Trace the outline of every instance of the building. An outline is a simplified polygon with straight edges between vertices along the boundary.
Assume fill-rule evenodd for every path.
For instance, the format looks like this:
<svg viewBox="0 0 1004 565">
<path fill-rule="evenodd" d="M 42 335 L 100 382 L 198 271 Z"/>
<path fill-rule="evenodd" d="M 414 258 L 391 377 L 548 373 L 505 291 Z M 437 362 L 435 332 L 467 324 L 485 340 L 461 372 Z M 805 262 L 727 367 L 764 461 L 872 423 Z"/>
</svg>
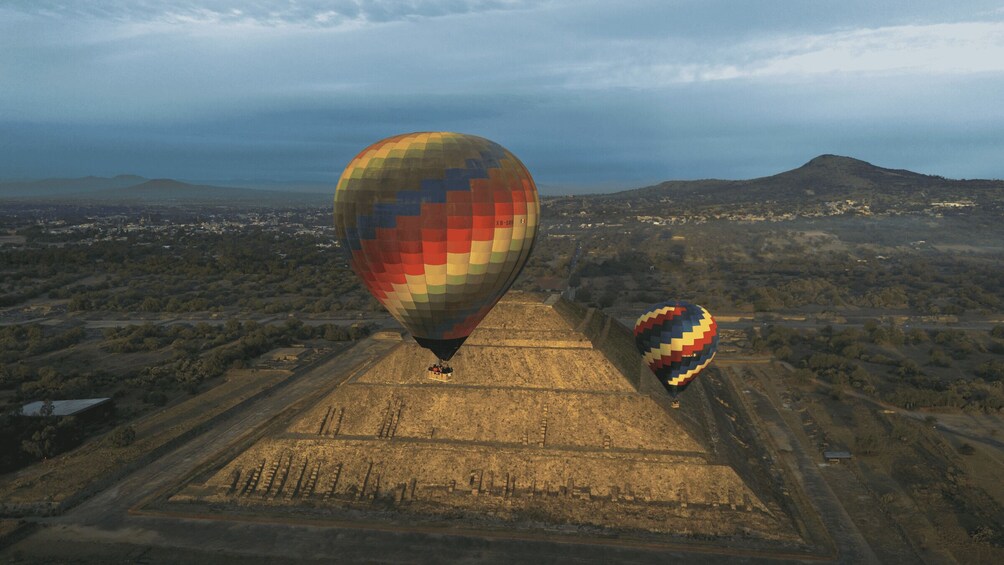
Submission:
<svg viewBox="0 0 1004 565">
<path fill-rule="evenodd" d="M 568 288 L 567 279 L 559 277 L 539 277 L 536 282 L 538 288 L 544 292 L 563 292 Z"/>
<path fill-rule="evenodd" d="M 289 348 L 281 348 L 272 352 L 271 357 L 272 361 L 281 362 L 296 362 L 301 360 L 308 354 L 309 350 L 305 348 L 298 348 L 293 347 Z"/>
<path fill-rule="evenodd" d="M 94 421 L 114 416 L 114 404 L 111 398 L 93 398 L 91 399 L 78 399 L 43 401 L 35 401 L 22 406 L 21 415 L 27 417 L 73 417 Z"/>
<path fill-rule="evenodd" d="M 852 454 L 848 451 L 824 451 L 823 455 L 825 460 L 829 463 L 838 463 L 842 461 L 850 460 L 852 458 Z"/>
</svg>

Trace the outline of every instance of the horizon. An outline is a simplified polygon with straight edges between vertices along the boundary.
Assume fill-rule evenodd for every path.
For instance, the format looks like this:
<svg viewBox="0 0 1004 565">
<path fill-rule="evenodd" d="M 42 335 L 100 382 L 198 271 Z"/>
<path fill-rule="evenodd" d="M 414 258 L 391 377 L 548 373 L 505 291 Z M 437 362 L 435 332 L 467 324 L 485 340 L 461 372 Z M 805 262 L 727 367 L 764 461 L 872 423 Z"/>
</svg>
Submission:
<svg viewBox="0 0 1004 565">
<path fill-rule="evenodd" d="M 407 131 L 449 130 L 480 135 L 500 143 L 524 161 L 539 185 L 560 192 L 604 192 L 651 185 L 670 179 L 753 179 L 800 166 L 808 155 L 840 154 L 891 167 L 954 178 L 1003 178 L 1004 114 L 993 94 L 1004 88 L 1004 8 L 990 0 L 949 7 L 933 0 L 890 6 L 858 1 L 825 8 L 791 0 L 771 0 L 752 5 L 694 1 L 620 3 L 504 0 L 332 6 L 279 0 L 250 6 L 234 1 L 135 4 L 101 0 L 84 4 L 47 0 L 0 6 L 0 67 L 7 79 L 0 103 L 0 178 L 110 177 L 127 171 L 148 178 L 333 184 L 354 154 L 382 138 Z"/>
<path fill-rule="evenodd" d="M 153 181 L 171 181 L 190 185 L 281 192 L 295 194 L 312 195 L 333 193 L 337 182 L 309 181 L 296 180 L 280 181 L 273 179 L 189 179 L 173 177 L 150 178 L 132 173 L 122 173 L 105 177 L 94 175 L 87 175 L 80 177 L 14 178 L 0 178 L 0 183 L 24 183 L 68 181 L 84 179 L 115 179 L 127 177 L 137 178 L 138 185 Z M 861 162 L 876 168 L 890 170 L 903 170 L 924 175 L 941 177 L 951 181 L 974 180 L 1001 181 L 997 178 L 955 178 L 935 173 L 923 173 L 895 166 L 884 166 L 851 156 L 825 153 L 811 158 L 798 166 L 759 177 L 754 177 L 741 179 L 717 177 L 709 177 L 689 179 L 666 179 L 642 186 L 625 186 L 615 183 L 605 189 L 600 187 L 542 185 L 537 183 L 541 196 L 548 197 L 613 194 L 650 187 L 669 182 L 721 181 L 734 182 L 753 180 L 757 178 L 769 178 L 801 168 L 820 158 L 831 157 Z"/>
</svg>

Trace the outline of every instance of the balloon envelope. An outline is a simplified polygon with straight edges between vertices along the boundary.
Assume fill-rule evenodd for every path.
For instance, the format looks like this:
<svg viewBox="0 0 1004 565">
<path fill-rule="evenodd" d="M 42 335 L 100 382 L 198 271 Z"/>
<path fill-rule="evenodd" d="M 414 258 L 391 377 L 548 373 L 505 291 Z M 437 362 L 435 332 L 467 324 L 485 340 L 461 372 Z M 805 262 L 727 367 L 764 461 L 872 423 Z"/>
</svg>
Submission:
<svg viewBox="0 0 1004 565">
<path fill-rule="evenodd" d="M 409 330 L 420 344 L 432 350 L 440 359 L 448 360 L 516 279 L 529 256 L 537 229 L 540 206 L 536 187 L 526 167 L 504 147 L 482 137 L 446 132 L 422 132 L 389 137 L 366 148 L 349 163 L 337 184 L 334 201 L 334 218 L 337 235 L 353 269 L 376 299 Z"/>
<path fill-rule="evenodd" d="M 662 383 L 673 396 L 685 389 L 714 358 L 718 342 L 717 324 L 707 310 L 700 306 L 683 301 L 670 301 L 652 306 L 637 319 L 634 331 L 636 345 L 645 362 Z"/>
</svg>

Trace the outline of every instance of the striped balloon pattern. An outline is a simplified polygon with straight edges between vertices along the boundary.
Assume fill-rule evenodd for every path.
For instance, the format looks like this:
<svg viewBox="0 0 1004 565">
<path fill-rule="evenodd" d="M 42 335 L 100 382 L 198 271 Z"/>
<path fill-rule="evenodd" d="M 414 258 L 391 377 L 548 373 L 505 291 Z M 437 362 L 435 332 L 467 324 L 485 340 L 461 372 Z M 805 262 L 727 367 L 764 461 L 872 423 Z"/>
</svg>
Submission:
<svg viewBox="0 0 1004 565">
<path fill-rule="evenodd" d="M 681 301 L 670 301 L 653 306 L 637 319 L 634 330 L 636 345 L 645 362 L 661 382 L 674 397 L 685 389 L 714 358 L 718 342 L 717 324 L 709 312 L 701 306 Z"/>
<path fill-rule="evenodd" d="M 423 132 L 394 136 L 368 146 L 347 165 L 337 185 L 334 200 L 334 219 L 337 236 L 352 268 L 375 298 L 412 333 L 418 343 L 432 350 L 439 358 L 447 361 L 515 281 L 530 254 L 537 231 L 540 207 L 537 189 L 526 167 L 507 149 L 482 137 L 446 132 Z"/>
</svg>

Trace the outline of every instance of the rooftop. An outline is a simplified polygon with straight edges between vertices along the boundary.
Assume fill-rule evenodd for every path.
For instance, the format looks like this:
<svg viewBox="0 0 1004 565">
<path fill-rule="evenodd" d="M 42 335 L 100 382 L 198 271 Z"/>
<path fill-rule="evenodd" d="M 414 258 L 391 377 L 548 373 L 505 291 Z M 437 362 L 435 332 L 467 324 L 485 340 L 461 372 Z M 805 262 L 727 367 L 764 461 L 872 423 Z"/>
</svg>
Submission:
<svg viewBox="0 0 1004 565">
<path fill-rule="evenodd" d="M 51 400 L 52 410 L 51 416 L 71 416 L 85 411 L 97 406 L 111 401 L 111 398 L 94 398 L 90 399 Z M 24 405 L 20 413 L 25 416 L 38 417 L 43 416 L 42 410 L 45 405 L 45 401 L 36 401 Z"/>
</svg>

